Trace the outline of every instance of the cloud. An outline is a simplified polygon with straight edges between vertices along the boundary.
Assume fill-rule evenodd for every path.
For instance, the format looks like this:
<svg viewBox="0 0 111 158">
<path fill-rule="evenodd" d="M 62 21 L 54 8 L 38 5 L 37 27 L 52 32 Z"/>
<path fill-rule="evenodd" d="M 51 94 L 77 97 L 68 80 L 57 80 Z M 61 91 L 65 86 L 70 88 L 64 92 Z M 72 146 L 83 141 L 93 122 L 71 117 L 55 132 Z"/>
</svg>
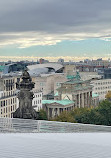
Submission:
<svg viewBox="0 0 111 158">
<path fill-rule="evenodd" d="M 111 37 L 111 28 L 110 30 L 111 22 L 111 0 L 58 0 L 54 1 L 50 0 L 42 0 L 44 1 L 38 0 L 0 0 L 0 46 L 3 47 L 7 45 L 14 45 L 20 48 L 25 48 L 38 45 L 53 45 L 64 40 L 82 40 L 90 38 L 96 38 L 107 39 L 106 36 Z"/>
</svg>

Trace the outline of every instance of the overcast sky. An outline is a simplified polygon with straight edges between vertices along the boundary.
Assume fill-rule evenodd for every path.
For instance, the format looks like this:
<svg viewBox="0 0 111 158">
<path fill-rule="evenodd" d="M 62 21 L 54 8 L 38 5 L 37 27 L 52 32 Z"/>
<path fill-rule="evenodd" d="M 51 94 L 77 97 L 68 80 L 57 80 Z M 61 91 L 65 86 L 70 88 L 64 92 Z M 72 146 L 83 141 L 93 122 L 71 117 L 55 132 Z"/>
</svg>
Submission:
<svg viewBox="0 0 111 158">
<path fill-rule="evenodd" d="M 54 57 L 61 56 L 67 56 L 78 57 L 78 53 L 80 58 L 88 57 L 92 58 L 97 57 L 110 57 L 111 51 L 111 0 L 0 0 L 0 56 L 16 56 L 38 56 L 47 57 L 52 56 L 50 57 L 56 56 Z"/>
</svg>

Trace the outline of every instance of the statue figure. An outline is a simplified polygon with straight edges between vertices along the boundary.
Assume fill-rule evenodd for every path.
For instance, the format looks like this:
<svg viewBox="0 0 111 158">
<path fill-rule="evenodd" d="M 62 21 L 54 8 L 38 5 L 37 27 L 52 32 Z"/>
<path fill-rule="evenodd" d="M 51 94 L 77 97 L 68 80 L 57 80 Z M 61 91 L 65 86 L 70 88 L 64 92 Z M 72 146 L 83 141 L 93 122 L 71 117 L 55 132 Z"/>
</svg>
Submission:
<svg viewBox="0 0 111 158">
<path fill-rule="evenodd" d="M 76 71 L 76 75 L 75 76 L 73 75 L 69 75 L 68 74 L 67 79 L 71 81 L 77 80 L 81 80 L 81 79 L 80 75 L 78 71 Z"/>
<path fill-rule="evenodd" d="M 17 90 L 18 89 L 21 91 L 18 94 L 19 104 L 19 108 L 13 113 L 13 117 L 16 118 L 31 119 L 36 119 L 38 118 L 38 114 L 37 113 L 33 108 L 32 106 L 33 92 L 31 91 L 34 87 L 34 82 L 32 82 L 31 78 L 28 72 L 26 71 L 28 70 L 24 70 L 23 74 L 22 75 L 22 81 L 18 83 L 16 83 Z"/>
</svg>

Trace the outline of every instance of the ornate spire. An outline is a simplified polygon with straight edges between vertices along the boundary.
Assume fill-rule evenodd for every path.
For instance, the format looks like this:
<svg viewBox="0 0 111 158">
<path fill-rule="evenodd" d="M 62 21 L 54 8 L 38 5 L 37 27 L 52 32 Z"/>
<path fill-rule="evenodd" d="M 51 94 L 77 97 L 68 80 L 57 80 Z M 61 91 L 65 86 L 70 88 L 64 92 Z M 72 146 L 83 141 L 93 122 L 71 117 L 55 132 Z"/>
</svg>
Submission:
<svg viewBox="0 0 111 158">
<path fill-rule="evenodd" d="M 33 108 L 32 106 L 33 92 L 30 91 L 34 88 L 34 82 L 32 82 L 31 78 L 28 72 L 27 73 L 27 69 L 26 71 L 25 69 L 22 75 L 22 81 L 18 83 L 16 83 L 17 89 L 21 90 L 20 91 L 18 94 L 19 103 L 19 107 L 16 111 L 13 116 L 16 118 L 20 118 L 33 119 L 37 119 L 37 113 Z"/>
</svg>

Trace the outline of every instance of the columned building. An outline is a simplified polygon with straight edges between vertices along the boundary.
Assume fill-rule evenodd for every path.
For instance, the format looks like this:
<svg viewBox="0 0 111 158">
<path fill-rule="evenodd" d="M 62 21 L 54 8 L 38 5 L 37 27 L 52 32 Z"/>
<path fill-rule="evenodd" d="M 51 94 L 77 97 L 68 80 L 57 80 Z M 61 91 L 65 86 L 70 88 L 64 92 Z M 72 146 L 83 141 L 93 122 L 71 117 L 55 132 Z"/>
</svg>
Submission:
<svg viewBox="0 0 111 158">
<path fill-rule="evenodd" d="M 81 80 L 78 72 L 77 72 L 76 76 L 68 76 L 68 81 L 60 84 L 62 85 L 58 88 L 56 93 L 54 97 L 54 100 L 43 100 L 43 104 L 45 109 L 47 113 L 48 118 L 52 118 L 57 116 L 65 110 L 66 111 L 70 111 L 74 109 L 76 107 L 80 108 L 83 107 L 91 107 L 92 105 L 92 90 L 93 86 L 91 85 L 89 80 L 85 81 L 83 81 Z"/>
<path fill-rule="evenodd" d="M 68 100 L 43 100 L 42 102 L 44 110 L 46 111 L 48 118 L 48 119 L 53 118 L 58 116 L 64 111 L 70 111 L 74 109 L 75 105 L 74 101 Z"/>
<path fill-rule="evenodd" d="M 76 80 L 70 80 L 64 83 L 61 83 L 61 87 L 57 89 L 58 91 L 58 98 L 56 95 L 56 99 L 62 100 L 66 100 L 66 99 L 70 100 L 75 101 L 75 106 L 80 108 L 81 107 L 90 107 L 92 102 L 92 90 L 93 86 L 91 84 L 90 86 L 90 81 L 86 81 L 78 80 L 74 79 Z"/>
</svg>

